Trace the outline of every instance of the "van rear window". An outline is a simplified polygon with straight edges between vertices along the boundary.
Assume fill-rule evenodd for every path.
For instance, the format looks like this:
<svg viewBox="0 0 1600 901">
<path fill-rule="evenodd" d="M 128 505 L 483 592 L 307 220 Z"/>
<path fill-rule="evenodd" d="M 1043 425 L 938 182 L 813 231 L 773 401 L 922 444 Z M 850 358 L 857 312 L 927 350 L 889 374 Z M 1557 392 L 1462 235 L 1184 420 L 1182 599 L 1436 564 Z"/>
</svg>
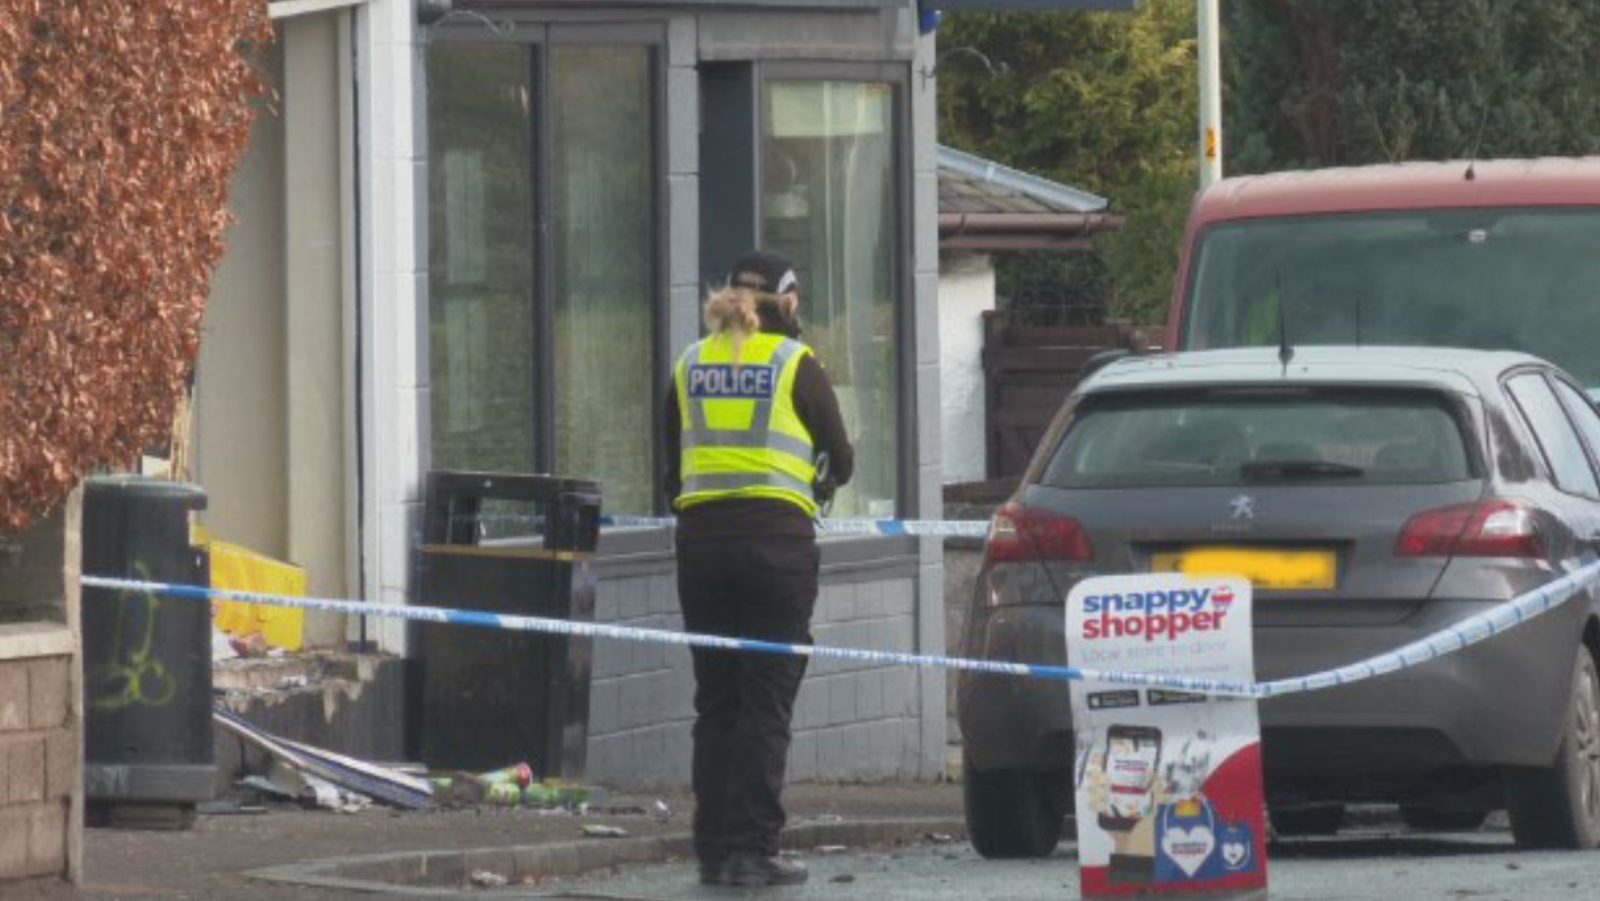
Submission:
<svg viewBox="0 0 1600 901">
<path fill-rule="evenodd" d="M 1414 484 L 1453 482 L 1474 477 L 1457 416 L 1443 394 L 1419 391 L 1350 391 L 1341 389 L 1229 390 L 1175 393 L 1171 391 L 1120 393 L 1084 399 L 1043 474 L 1043 484 L 1061 488 L 1246 485 L 1263 483 Z"/>
<path fill-rule="evenodd" d="M 1280 318 L 1292 344 L 1411 345 L 1520 350 L 1548 360 L 1570 372 L 1586 387 L 1600 386 L 1600 356 L 1593 351 L 1600 315 L 1600 209 L 1583 207 L 1432 210 L 1254 219 L 1210 225 L 1200 236 L 1183 313 L 1181 348 L 1193 350 L 1276 345 Z"/>
</svg>

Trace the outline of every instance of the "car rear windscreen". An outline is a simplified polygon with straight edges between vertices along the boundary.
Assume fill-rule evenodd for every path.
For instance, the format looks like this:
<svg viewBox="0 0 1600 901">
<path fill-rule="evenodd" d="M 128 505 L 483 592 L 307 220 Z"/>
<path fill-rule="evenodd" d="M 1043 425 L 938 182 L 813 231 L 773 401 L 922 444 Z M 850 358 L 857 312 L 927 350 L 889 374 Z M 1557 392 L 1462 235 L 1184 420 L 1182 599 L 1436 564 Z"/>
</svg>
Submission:
<svg viewBox="0 0 1600 901">
<path fill-rule="evenodd" d="M 1041 479 L 1045 485 L 1063 488 L 1242 485 L 1265 483 L 1368 484 L 1434 484 L 1473 478 L 1472 467 L 1455 409 L 1446 396 L 1435 392 L 1328 389 L 1165 391 L 1110 394 L 1086 398 L 1080 405 Z"/>
</svg>

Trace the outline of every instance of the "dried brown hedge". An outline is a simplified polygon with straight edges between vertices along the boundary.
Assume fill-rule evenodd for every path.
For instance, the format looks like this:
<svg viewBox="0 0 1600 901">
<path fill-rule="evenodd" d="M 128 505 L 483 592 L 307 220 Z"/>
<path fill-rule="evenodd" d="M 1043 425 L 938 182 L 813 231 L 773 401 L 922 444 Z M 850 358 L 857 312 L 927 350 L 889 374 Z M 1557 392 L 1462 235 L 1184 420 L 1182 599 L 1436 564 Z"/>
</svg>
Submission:
<svg viewBox="0 0 1600 901">
<path fill-rule="evenodd" d="M 243 53 L 248 42 L 271 40 L 265 0 L 0 0 L 0 530 L 19 528 L 65 495 L 87 472 L 128 462 L 164 437 L 198 349 L 199 329 L 210 276 L 223 251 L 228 181 L 247 143 L 253 98 L 263 90 Z"/>
</svg>

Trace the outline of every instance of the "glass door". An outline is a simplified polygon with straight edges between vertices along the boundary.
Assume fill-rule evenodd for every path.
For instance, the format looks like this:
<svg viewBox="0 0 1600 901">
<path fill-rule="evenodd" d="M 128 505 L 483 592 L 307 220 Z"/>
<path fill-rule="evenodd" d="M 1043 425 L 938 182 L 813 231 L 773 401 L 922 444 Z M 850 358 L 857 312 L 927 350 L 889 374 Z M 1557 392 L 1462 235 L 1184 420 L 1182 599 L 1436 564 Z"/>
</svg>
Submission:
<svg viewBox="0 0 1600 901">
<path fill-rule="evenodd" d="M 896 516 L 898 442 L 897 259 L 895 99 L 894 85 L 875 81 L 773 80 L 764 82 L 761 160 L 761 217 L 763 245 L 787 252 L 794 259 L 802 288 L 801 317 L 806 336 L 833 381 L 849 435 L 855 445 L 857 473 L 835 498 L 834 515 L 882 517 Z"/>
</svg>

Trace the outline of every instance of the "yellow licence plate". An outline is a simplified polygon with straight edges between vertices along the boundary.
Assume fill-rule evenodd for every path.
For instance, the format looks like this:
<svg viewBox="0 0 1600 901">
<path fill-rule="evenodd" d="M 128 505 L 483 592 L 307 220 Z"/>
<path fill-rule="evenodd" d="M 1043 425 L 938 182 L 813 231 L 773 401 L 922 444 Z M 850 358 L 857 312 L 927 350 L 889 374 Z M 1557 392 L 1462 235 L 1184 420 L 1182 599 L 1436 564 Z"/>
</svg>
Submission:
<svg viewBox="0 0 1600 901">
<path fill-rule="evenodd" d="M 1255 588 L 1302 590 L 1332 589 L 1335 585 L 1336 565 L 1334 552 L 1330 550 L 1307 550 L 1283 551 L 1213 546 L 1191 548 L 1181 551 L 1152 554 L 1151 569 L 1158 572 L 1176 572 L 1197 576 L 1236 575 L 1247 578 Z"/>
</svg>

